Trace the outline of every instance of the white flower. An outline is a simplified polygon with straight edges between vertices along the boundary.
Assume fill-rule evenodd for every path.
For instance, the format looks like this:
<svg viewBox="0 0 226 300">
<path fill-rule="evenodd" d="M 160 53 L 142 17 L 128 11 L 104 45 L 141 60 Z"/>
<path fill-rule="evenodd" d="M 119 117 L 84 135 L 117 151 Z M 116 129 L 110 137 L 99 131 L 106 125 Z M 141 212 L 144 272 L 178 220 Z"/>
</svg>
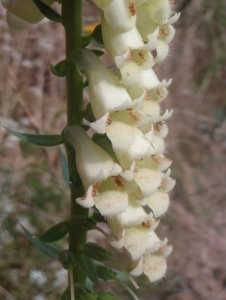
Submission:
<svg viewBox="0 0 226 300">
<path fill-rule="evenodd" d="M 108 23 L 108 24 L 114 28 L 118 28 L 126 30 L 128 30 L 135 26 L 136 20 L 136 8 L 143 2 L 147 0 L 130 0 L 132 1 L 124 0 L 93 0 L 93 1 L 100 9 L 104 10 L 104 16 Z"/>
<path fill-rule="evenodd" d="M 138 265 L 131 273 L 132 275 L 137 276 L 141 275 L 143 273 L 147 276 L 150 282 L 154 282 L 158 281 L 163 278 L 166 272 L 167 267 L 165 258 L 162 256 L 150 254 L 149 255 L 143 256 L 140 260 L 139 264 Z"/>
<path fill-rule="evenodd" d="M 82 72 L 86 75 L 89 82 L 89 88 L 90 100 L 93 112 L 96 119 L 100 119 L 107 113 L 120 109 L 124 109 L 130 105 L 132 105 L 132 101 L 127 91 L 119 81 L 114 74 L 112 74 L 104 64 L 91 50 L 85 49 L 77 49 L 71 53 L 71 59 L 76 63 Z"/>
<path fill-rule="evenodd" d="M 158 30 L 155 31 L 147 36 L 146 41 L 143 40 L 138 30 L 135 26 L 128 30 L 124 30 L 110 26 L 101 13 L 101 24 L 103 39 L 107 52 L 109 56 L 113 61 L 116 56 L 121 56 L 125 54 L 129 50 L 152 50 L 156 48 L 158 35 Z"/>
<path fill-rule="evenodd" d="M 41 22 L 44 18 L 44 16 L 37 7 L 32 0 L 1 0 L 2 5 L 7 9 L 7 21 L 10 28 L 16 32 L 20 32 L 25 29 L 28 25 L 29 24 L 35 24 Z M 43 2 L 51 7 L 55 1 L 56 0 L 44 0 Z"/>
<path fill-rule="evenodd" d="M 103 216 L 107 217 L 122 213 L 127 208 L 128 204 L 128 196 L 126 188 L 124 188 L 125 184 L 123 183 L 123 179 L 119 176 L 115 176 L 109 178 L 102 182 L 100 181 L 95 184 L 90 186 L 86 194 L 82 197 L 76 199 L 76 202 L 82 206 L 87 208 L 91 207 L 95 205 Z"/>
<path fill-rule="evenodd" d="M 92 140 L 86 133 L 79 125 L 71 125 L 66 127 L 64 131 L 64 138 L 69 144 L 73 146 L 76 152 L 76 164 L 83 183 L 85 188 L 88 189 L 92 185 L 100 181 L 106 180 L 109 176 L 117 176 L 122 172 L 122 168 L 117 164 L 114 161 L 108 153 L 95 143 Z"/>
</svg>

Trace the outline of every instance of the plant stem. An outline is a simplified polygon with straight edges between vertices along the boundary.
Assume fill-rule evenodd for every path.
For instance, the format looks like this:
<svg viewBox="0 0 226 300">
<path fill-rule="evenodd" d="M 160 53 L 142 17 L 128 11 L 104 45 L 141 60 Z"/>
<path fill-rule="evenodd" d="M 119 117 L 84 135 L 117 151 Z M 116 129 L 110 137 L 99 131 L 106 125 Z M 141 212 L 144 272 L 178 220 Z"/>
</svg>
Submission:
<svg viewBox="0 0 226 300">
<path fill-rule="evenodd" d="M 63 24 L 65 28 L 66 50 L 66 58 L 69 58 L 70 53 L 75 49 L 81 46 L 82 40 L 82 0 L 62 0 L 62 12 Z M 81 75 L 76 66 L 72 66 L 70 71 L 66 78 L 67 113 L 67 124 L 71 123 L 72 121 L 77 124 L 82 124 L 83 119 L 81 114 L 83 99 L 83 80 Z M 80 231 L 75 228 L 71 228 L 69 235 L 69 250 L 75 254 L 76 258 L 76 267 L 73 272 L 74 283 L 85 283 L 86 277 L 78 261 L 78 251 L 79 247 L 85 245 L 86 241 L 86 235 L 85 231 Z M 83 195 L 83 189 L 77 189 L 72 186 L 71 189 L 71 215 L 79 214 L 85 216 L 88 214 L 88 210 L 83 208 L 76 203 L 75 199 Z M 73 152 L 68 154 L 69 173 L 71 174 L 76 169 L 75 152 Z"/>
</svg>

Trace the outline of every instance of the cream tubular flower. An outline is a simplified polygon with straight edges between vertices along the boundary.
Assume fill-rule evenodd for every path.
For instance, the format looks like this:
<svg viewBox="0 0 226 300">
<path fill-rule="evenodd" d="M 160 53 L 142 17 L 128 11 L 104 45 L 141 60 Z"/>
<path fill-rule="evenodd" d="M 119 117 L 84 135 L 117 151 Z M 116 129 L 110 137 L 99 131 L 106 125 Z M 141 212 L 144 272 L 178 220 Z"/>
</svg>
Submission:
<svg viewBox="0 0 226 300">
<path fill-rule="evenodd" d="M 66 140 L 73 146 L 76 152 L 76 164 L 83 183 L 86 190 L 93 184 L 97 182 L 105 180 L 111 176 L 117 176 L 122 172 L 122 168 L 117 164 L 113 160 L 110 155 L 99 146 L 95 143 L 92 140 L 86 133 L 79 125 L 72 125 L 67 127 L 64 131 L 64 136 Z"/>
<path fill-rule="evenodd" d="M 157 44 L 158 30 L 154 32 L 147 36 L 146 42 L 144 42 L 139 32 L 135 26 L 128 31 L 124 31 L 120 29 L 114 28 L 107 23 L 102 13 L 101 15 L 102 33 L 105 46 L 108 54 L 110 58 L 114 61 L 115 57 L 124 55 L 128 50 L 151 50 L 155 49 Z"/>
<path fill-rule="evenodd" d="M 112 216 L 123 212 L 128 207 L 128 196 L 126 188 L 124 188 L 125 184 L 123 183 L 124 179 L 120 175 L 122 168 L 117 164 L 113 160 L 109 154 L 91 140 L 82 128 L 77 125 L 70 125 L 64 131 L 64 137 L 67 142 L 74 147 L 76 154 L 76 164 L 84 186 L 87 191 L 85 195 L 75 200 L 82 206 L 88 208 L 95 205 L 103 216 Z"/>
<path fill-rule="evenodd" d="M 109 25 L 114 28 L 119 28 L 125 30 L 129 30 L 133 27 L 135 26 L 136 20 L 136 8 L 142 3 L 147 0 L 130 0 L 132 1 L 124 0 L 93 0 L 93 1 L 98 7 L 104 11 L 104 16 Z"/>
<path fill-rule="evenodd" d="M 37 7 L 32 0 L 1 0 L 3 7 L 7 9 L 7 21 L 10 28 L 16 32 L 20 32 L 27 27 L 28 24 L 35 24 L 41 22 L 44 18 L 44 16 Z M 44 3 L 50 6 L 52 6 L 55 1 L 56 0 L 43 0 Z"/>
<path fill-rule="evenodd" d="M 91 51 L 87 49 L 76 49 L 71 55 L 71 60 L 77 64 L 79 68 L 86 76 L 89 82 L 89 88 L 90 100 L 93 112 L 96 119 L 102 118 L 105 114 L 115 110 L 122 108 L 127 108 L 122 105 L 132 105 L 131 99 L 127 91 L 119 81 L 114 74 L 112 74 L 100 59 Z"/>
</svg>

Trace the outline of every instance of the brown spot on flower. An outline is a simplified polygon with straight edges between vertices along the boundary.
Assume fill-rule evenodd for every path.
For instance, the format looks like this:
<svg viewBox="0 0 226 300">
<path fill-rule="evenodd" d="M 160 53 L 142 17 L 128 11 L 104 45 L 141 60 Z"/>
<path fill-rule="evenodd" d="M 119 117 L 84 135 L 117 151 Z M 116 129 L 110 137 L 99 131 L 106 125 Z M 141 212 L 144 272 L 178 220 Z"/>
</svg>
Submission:
<svg viewBox="0 0 226 300">
<path fill-rule="evenodd" d="M 160 252 L 158 253 L 162 255 L 164 252 L 162 248 L 159 248 L 158 252 Z"/>
<path fill-rule="evenodd" d="M 140 117 L 139 117 L 135 114 L 132 112 L 130 112 L 129 115 L 136 121 L 140 121 Z"/>
<path fill-rule="evenodd" d="M 161 130 L 161 124 L 157 122 L 157 124 L 156 122 L 154 126 L 155 130 L 155 131 L 160 132 Z"/>
<path fill-rule="evenodd" d="M 122 240 L 123 236 L 120 237 L 115 241 L 120 242 L 118 241 Z"/>
<path fill-rule="evenodd" d="M 134 172 L 137 173 L 139 170 L 136 168 L 134 168 Z"/>
<path fill-rule="evenodd" d="M 94 186 L 92 190 L 92 196 L 95 197 L 98 195 L 98 191 L 96 187 Z"/>
<path fill-rule="evenodd" d="M 148 229 L 151 228 L 151 222 L 149 221 L 143 221 L 142 224 L 142 226 Z"/>
<path fill-rule="evenodd" d="M 112 124 L 112 119 L 108 118 L 107 122 L 106 123 L 107 127 L 108 126 Z"/>
<path fill-rule="evenodd" d="M 130 3 L 128 7 L 132 16 L 135 16 L 136 12 L 135 4 L 134 3 Z"/>
<path fill-rule="evenodd" d="M 132 59 L 133 61 L 133 54 L 130 52 L 127 58 L 127 60 L 131 61 Z"/>
<path fill-rule="evenodd" d="M 152 96 L 151 92 L 147 92 L 144 98 L 144 99 L 148 101 L 149 100 L 151 100 Z"/>
<path fill-rule="evenodd" d="M 158 35 L 158 37 L 162 37 L 162 33 L 160 28 L 159 30 Z"/>
<path fill-rule="evenodd" d="M 157 89 L 157 93 L 161 99 L 162 97 L 163 99 L 163 94 L 161 90 L 159 89 Z"/>
<path fill-rule="evenodd" d="M 103 181 L 99 181 L 95 183 L 95 186 L 100 186 L 101 185 Z"/>
<path fill-rule="evenodd" d="M 147 60 L 145 56 L 140 52 L 138 54 L 141 59 L 146 62 Z"/>
<path fill-rule="evenodd" d="M 129 72 L 125 73 L 128 75 L 126 76 L 129 76 Z"/>
<path fill-rule="evenodd" d="M 126 110 L 131 111 L 134 109 L 132 108 L 126 108 Z"/>
<path fill-rule="evenodd" d="M 114 176 L 116 185 L 121 188 L 125 187 L 124 186 L 124 184 L 122 182 L 122 177 L 120 176 Z"/>
<path fill-rule="evenodd" d="M 161 28 L 160 31 L 163 35 L 168 36 L 169 35 L 168 31 L 164 28 Z"/>
<path fill-rule="evenodd" d="M 162 163 L 157 159 L 158 158 L 154 155 L 151 156 L 151 157 L 153 161 L 157 163 L 158 164 Z"/>
<path fill-rule="evenodd" d="M 79 199 L 81 200 L 85 200 L 87 198 L 87 194 L 86 194 Z"/>
</svg>

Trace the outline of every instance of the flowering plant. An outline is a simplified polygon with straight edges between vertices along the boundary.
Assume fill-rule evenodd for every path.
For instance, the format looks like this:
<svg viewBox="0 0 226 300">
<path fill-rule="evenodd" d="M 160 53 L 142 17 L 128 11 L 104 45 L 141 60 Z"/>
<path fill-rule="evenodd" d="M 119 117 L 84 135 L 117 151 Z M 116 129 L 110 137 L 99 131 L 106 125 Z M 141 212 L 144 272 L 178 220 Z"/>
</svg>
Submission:
<svg viewBox="0 0 226 300">
<path fill-rule="evenodd" d="M 27 229 L 23 227 L 25 234 L 45 254 L 60 261 L 69 272 L 69 286 L 60 299 L 120 299 L 109 293 L 93 292 L 86 287 L 86 276 L 97 286 L 100 280 L 119 280 L 117 271 L 106 267 L 102 264 L 95 264 L 94 260 L 102 262 L 114 260 L 112 253 L 93 243 L 86 243 L 86 231 L 95 229 L 103 233 L 115 249 L 125 249 L 133 262 L 133 268 L 130 275 L 122 266 L 123 271 L 137 289 L 138 287 L 133 278 L 144 273 L 152 283 L 163 278 L 166 272 L 166 258 L 173 250 L 166 237 L 163 241 L 156 235 L 155 230 L 159 223 L 159 219 L 169 208 L 169 194 L 176 181 L 170 177 L 170 166 L 172 161 L 165 156 L 165 138 L 168 132 L 166 120 L 172 115 L 172 111 L 162 112 L 160 104 L 166 97 L 171 80 L 159 81 L 152 67 L 166 58 L 169 52 L 169 44 L 173 39 L 175 31 L 172 25 L 179 18 L 179 14 L 173 14 L 173 1 L 162 0 L 92 0 L 100 8 L 101 22 L 101 32 L 99 25 L 90 36 L 82 36 L 81 1 L 62 0 L 62 17 L 50 7 L 55 1 L 49 0 L 43 2 L 39 0 L 1 0 L 3 5 L 7 10 L 7 23 L 16 32 L 23 30 L 28 24 L 43 22 L 44 17 L 61 23 L 65 27 L 66 45 L 66 59 L 51 69 L 56 76 L 67 78 L 67 103 L 68 123 L 60 135 L 51 135 L 33 136 L 8 130 L 22 139 L 44 146 L 53 146 L 64 143 L 68 152 L 69 172 L 71 188 L 71 218 L 56 225 L 38 238 L 32 236 Z M 84 48 L 91 42 L 100 46 L 102 41 L 109 57 L 115 65 L 116 73 L 109 70 L 96 54 L 95 50 Z M 69 232 L 69 250 L 60 251 L 48 244 L 64 237 Z M 90 103 L 85 111 L 82 110 L 83 75 L 87 78 L 90 99 Z M 111 237 L 97 225 L 96 216 L 100 220 L 107 222 L 112 230 Z M 121 282 L 136 300 L 138 298 L 131 289 Z M 83 125 L 83 116 L 89 123 L 89 127 Z M 86 133 L 86 129 L 92 129 L 93 135 Z"/>
</svg>

